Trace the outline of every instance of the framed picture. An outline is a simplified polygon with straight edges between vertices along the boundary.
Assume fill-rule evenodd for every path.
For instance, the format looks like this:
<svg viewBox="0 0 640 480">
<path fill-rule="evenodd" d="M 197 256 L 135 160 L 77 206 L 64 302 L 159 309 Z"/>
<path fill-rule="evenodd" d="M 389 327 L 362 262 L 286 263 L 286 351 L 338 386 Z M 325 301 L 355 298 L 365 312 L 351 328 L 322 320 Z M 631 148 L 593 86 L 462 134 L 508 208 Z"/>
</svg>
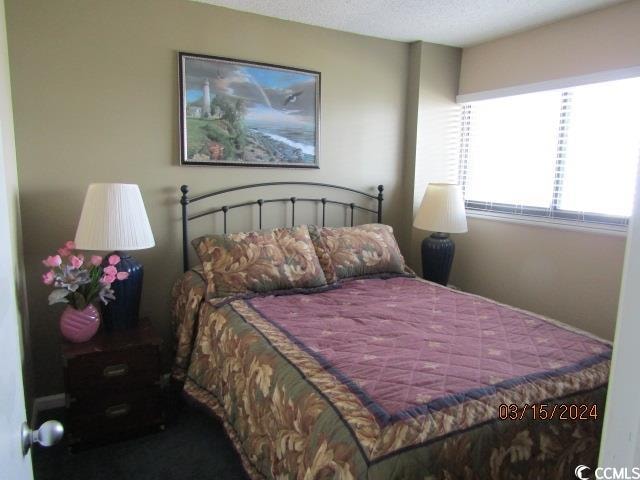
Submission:
<svg viewBox="0 0 640 480">
<path fill-rule="evenodd" d="M 185 165 L 203 165 L 318 168 L 320 73 L 301 69 L 180 52 L 179 56 L 180 72 L 180 109 L 181 163 Z"/>
</svg>

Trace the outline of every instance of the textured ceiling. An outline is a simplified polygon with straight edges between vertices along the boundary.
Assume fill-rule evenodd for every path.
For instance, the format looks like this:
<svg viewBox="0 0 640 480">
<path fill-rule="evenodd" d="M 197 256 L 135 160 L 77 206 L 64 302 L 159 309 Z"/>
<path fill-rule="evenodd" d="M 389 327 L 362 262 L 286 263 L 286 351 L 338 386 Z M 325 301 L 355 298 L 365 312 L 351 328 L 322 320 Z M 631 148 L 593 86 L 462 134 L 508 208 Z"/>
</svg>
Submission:
<svg viewBox="0 0 640 480">
<path fill-rule="evenodd" d="M 523 30 L 623 2 L 619 0 L 194 0 L 248 12 L 313 25 L 371 36 L 408 42 L 417 40 L 455 46 L 470 46 Z"/>
</svg>

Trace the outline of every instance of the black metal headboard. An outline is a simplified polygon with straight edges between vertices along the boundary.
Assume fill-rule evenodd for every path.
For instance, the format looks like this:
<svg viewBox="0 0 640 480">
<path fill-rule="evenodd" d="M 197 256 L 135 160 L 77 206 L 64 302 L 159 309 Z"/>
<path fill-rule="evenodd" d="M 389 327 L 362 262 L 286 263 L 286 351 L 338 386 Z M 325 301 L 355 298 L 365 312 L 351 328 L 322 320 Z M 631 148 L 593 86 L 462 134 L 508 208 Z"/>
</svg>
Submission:
<svg viewBox="0 0 640 480">
<path fill-rule="evenodd" d="M 191 197 L 188 196 L 189 189 L 187 185 L 182 185 L 180 189 L 182 193 L 180 201 L 182 208 L 183 260 L 183 270 L 188 271 L 188 222 L 209 215 L 215 215 L 222 212 L 223 216 L 224 233 L 227 233 L 227 215 L 230 210 L 237 208 L 255 205 L 259 206 L 259 228 L 262 229 L 262 209 L 264 204 L 279 202 L 290 202 L 292 207 L 291 212 L 291 224 L 295 226 L 295 202 L 312 202 L 322 204 L 322 226 L 325 226 L 326 204 L 332 204 L 341 205 L 350 208 L 350 225 L 354 225 L 354 210 L 360 210 L 376 214 L 376 222 L 381 223 L 382 219 L 383 186 L 378 184 L 377 195 L 346 187 L 330 184 L 311 182 L 269 182 L 244 185 L 218 190 L 212 192 Z M 188 214 L 188 205 L 209 198 L 227 193 L 246 189 L 262 187 L 278 186 L 280 185 L 294 185 L 323 187 L 352 192 L 377 201 L 377 209 L 367 208 L 357 204 L 328 199 L 324 197 L 320 198 L 302 198 L 293 196 L 285 198 L 260 199 L 227 205 L 191 215 Z"/>
</svg>

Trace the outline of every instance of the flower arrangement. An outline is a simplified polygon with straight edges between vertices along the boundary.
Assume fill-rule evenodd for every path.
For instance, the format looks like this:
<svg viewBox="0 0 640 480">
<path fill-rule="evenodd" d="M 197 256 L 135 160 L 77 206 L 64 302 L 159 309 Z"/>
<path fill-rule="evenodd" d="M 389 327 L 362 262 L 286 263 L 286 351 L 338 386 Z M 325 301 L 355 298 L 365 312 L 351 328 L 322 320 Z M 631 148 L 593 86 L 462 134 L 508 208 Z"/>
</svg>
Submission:
<svg viewBox="0 0 640 480">
<path fill-rule="evenodd" d="M 114 292 L 111 288 L 112 283 L 128 279 L 128 272 L 118 272 L 116 266 L 120 261 L 120 257 L 114 254 L 109 256 L 107 260 L 108 265 L 103 268 L 103 257 L 93 254 L 87 261 L 82 253 L 77 252 L 74 241 L 67 241 L 64 246 L 57 250 L 57 254 L 50 256 L 43 260 L 43 264 L 50 269 L 42 275 L 42 280 L 45 285 L 53 285 L 54 289 L 48 297 L 49 305 L 57 303 L 66 303 L 77 310 L 82 310 L 98 298 L 106 305 L 110 300 L 115 300 Z"/>
</svg>

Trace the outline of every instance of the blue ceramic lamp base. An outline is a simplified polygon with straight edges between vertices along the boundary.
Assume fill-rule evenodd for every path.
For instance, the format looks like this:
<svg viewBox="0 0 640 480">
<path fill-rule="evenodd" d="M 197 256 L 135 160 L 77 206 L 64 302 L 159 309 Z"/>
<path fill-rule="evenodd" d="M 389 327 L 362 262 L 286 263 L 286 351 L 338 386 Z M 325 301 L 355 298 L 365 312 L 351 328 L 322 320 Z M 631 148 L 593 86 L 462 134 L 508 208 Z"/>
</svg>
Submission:
<svg viewBox="0 0 640 480">
<path fill-rule="evenodd" d="M 455 243 L 450 239 L 449 234 L 437 232 L 424 239 L 421 246 L 422 262 L 423 278 L 446 286 L 448 282 L 449 277 L 455 252 Z"/>
<path fill-rule="evenodd" d="M 107 331 L 128 329 L 136 326 L 139 319 L 139 309 L 142 290 L 143 274 L 143 265 L 125 252 L 117 251 L 105 256 L 106 259 L 113 254 L 119 255 L 121 262 L 116 266 L 119 272 L 127 272 L 129 275 L 127 279 L 123 281 L 117 281 L 112 284 L 112 288 L 115 296 L 115 300 L 106 305 L 102 305 L 102 317 L 105 328 Z"/>
</svg>

